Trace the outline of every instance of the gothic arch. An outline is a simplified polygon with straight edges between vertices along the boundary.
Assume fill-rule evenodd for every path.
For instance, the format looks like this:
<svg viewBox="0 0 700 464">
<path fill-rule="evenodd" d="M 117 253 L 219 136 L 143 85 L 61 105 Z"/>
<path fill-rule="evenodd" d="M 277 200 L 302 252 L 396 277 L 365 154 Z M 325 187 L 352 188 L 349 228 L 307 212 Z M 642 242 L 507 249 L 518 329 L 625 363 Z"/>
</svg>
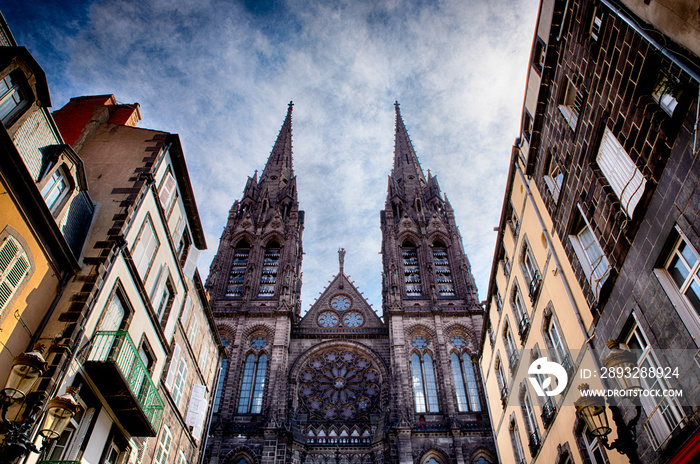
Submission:
<svg viewBox="0 0 700 464">
<path fill-rule="evenodd" d="M 474 354 L 478 352 L 479 341 L 471 328 L 464 325 L 460 323 L 454 323 L 449 324 L 445 327 L 444 332 L 446 336 L 448 343 L 452 337 L 457 336 L 464 336 L 467 342 L 467 350 L 470 354 Z"/>
<path fill-rule="evenodd" d="M 470 462 L 475 463 L 480 459 L 482 459 L 489 463 L 494 464 L 498 462 L 497 458 L 495 456 L 491 451 L 484 448 L 479 448 L 471 454 Z"/>
<path fill-rule="evenodd" d="M 373 363 L 379 368 L 381 377 L 379 382 L 386 382 L 388 378 L 388 367 L 382 358 L 371 348 L 361 343 L 350 340 L 328 340 L 312 347 L 300 355 L 291 365 L 289 371 L 289 375 L 290 385 L 296 385 L 301 368 L 310 358 L 321 352 L 333 347 L 342 348 L 347 348 L 359 351 L 370 358 Z"/>
<path fill-rule="evenodd" d="M 248 340 L 253 333 L 257 332 L 265 332 L 266 335 L 272 339 L 274 332 L 274 328 L 267 324 L 263 323 L 259 323 L 246 328 L 242 335 L 241 341 L 244 342 Z"/>
<path fill-rule="evenodd" d="M 411 231 L 404 231 L 398 235 L 397 240 L 398 245 L 403 248 L 405 242 L 411 242 L 415 248 L 420 248 L 421 244 L 420 238 L 415 232 Z"/>
<path fill-rule="evenodd" d="M 265 250 L 269 244 L 274 241 L 278 244 L 280 249 L 284 248 L 285 241 L 283 236 L 279 232 L 275 231 L 271 231 L 263 236 L 260 241 L 260 247 Z"/>
<path fill-rule="evenodd" d="M 443 247 L 447 249 L 451 249 L 451 240 L 447 234 L 440 230 L 433 231 L 428 237 L 428 242 L 431 246 L 435 246 L 435 241 L 440 241 Z"/>
<path fill-rule="evenodd" d="M 229 342 L 225 344 L 225 349 L 228 351 L 233 344 L 235 340 L 235 329 L 227 323 L 221 322 L 217 325 L 217 330 L 222 341 L 227 339 Z"/>
<path fill-rule="evenodd" d="M 254 237 L 248 232 L 244 232 L 239 234 L 231 239 L 230 243 L 232 248 L 238 247 L 242 242 L 248 245 L 248 247 L 252 249 L 254 241 Z"/>
<path fill-rule="evenodd" d="M 237 464 L 241 459 L 245 459 L 248 464 L 260 464 L 260 458 L 252 449 L 245 445 L 241 445 L 228 452 L 222 462 L 225 464 Z"/>
<path fill-rule="evenodd" d="M 404 331 L 406 336 L 406 339 L 409 340 L 415 336 L 419 335 L 422 332 L 428 335 L 431 340 L 436 340 L 437 334 L 434 328 L 432 328 L 424 324 L 419 322 L 406 327 Z"/>
<path fill-rule="evenodd" d="M 441 449 L 432 448 L 423 452 L 419 461 L 417 462 L 420 464 L 432 464 L 431 459 L 435 460 L 439 464 L 451 464 L 452 462 L 448 454 Z"/>
</svg>

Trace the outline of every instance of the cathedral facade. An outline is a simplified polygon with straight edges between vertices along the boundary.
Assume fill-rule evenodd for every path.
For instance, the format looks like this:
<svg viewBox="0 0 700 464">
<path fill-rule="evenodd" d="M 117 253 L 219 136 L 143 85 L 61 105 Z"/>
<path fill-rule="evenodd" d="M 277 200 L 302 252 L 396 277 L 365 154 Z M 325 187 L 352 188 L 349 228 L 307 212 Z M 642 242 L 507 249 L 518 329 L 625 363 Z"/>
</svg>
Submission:
<svg viewBox="0 0 700 464">
<path fill-rule="evenodd" d="M 205 461 L 214 464 L 358 464 L 391 463 L 446 464 L 497 463 L 477 355 L 479 349 L 483 311 L 450 204 L 434 176 L 424 174 L 407 133 L 397 102 L 394 162 L 384 210 L 380 211 L 383 266 L 383 318 L 378 317 L 344 272 L 344 249 L 339 249 L 339 270 L 308 312 L 302 315 L 300 298 L 303 249 L 304 212 L 299 209 L 296 180 L 292 165 L 292 103 L 262 174 L 248 179 L 242 198 L 233 203 L 206 285 L 222 340 L 226 344 L 228 357 L 222 364 Z"/>
</svg>

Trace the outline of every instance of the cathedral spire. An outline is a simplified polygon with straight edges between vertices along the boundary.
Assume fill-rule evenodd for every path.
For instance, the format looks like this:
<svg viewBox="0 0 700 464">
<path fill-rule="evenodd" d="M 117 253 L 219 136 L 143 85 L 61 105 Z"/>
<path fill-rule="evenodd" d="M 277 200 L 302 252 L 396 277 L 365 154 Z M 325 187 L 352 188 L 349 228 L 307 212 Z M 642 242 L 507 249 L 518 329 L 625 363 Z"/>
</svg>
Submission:
<svg viewBox="0 0 700 464">
<path fill-rule="evenodd" d="M 279 193 L 285 190 L 294 177 L 292 157 L 292 116 L 293 102 L 290 101 L 286 117 L 280 131 L 261 176 L 258 186 L 260 191 L 269 190 L 271 200 L 276 200 Z"/>
<path fill-rule="evenodd" d="M 400 106 L 397 100 L 394 105 L 396 113 L 395 147 L 394 156 L 394 166 L 392 175 L 397 181 L 402 182 L 405 188 L 411 188 L 413 185 L 421 187 L 425 186 L 425 177 L 400 113 Z"/>
</svg>

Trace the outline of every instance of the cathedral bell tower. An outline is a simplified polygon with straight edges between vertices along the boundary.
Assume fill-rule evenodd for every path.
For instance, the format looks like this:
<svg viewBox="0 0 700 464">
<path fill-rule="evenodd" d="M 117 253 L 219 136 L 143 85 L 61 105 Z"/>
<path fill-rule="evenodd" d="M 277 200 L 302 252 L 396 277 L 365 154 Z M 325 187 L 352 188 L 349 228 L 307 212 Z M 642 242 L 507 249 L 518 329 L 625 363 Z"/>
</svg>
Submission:
<svg viewBox="0 0 700 464">
<path fill-rule="evenodd" d="M 220 375 L 219 398 L 215 404 L 211 439 L 207 452 L 213 462 L 239 448 L 252 455 L 274 454 L 275 445 L 268 435 L 275 436 L 286 418 L 286 377 L 291 327 L 300 314 L 302 243 L 304 212 L 299 210 L 296 179 L 292 161 L 292 103 L 290 102 L 285 120 L 265 166 L 259 178 L 257 172 L 248 179 L 241 199 L 233 202 L 206 284 L 217 325 L 222 339 L 227 346 L 228 358 Z"/>
<path fill-rule="evenodd" d="M 457 463 L 473 462 L 474 453 L 489 453 L 493 446 L 479 365 L 475 361 L 479 346 L 483 314 L 468 259 L 464 251 L 452 208 L 446 196 L 442 194 L 436 177 L 429 172 L 426 179 L 401 116 L 399 104 L 395 103 L 396 125 L 393 169 L 388 179 L 388 190 L 385 207 L 381 214 L 384 318 L 388 324 L 391 341 L 391 363 L 396 381 L 392 384 L 392 407 L 397 455 L 393 459 L 402 464 L 418 462 L 424 449 L 435 448 L 435 442 L 449 438 L 450 444 L 438 448 L 448 456 L 454 456 Z"/>
</svg>

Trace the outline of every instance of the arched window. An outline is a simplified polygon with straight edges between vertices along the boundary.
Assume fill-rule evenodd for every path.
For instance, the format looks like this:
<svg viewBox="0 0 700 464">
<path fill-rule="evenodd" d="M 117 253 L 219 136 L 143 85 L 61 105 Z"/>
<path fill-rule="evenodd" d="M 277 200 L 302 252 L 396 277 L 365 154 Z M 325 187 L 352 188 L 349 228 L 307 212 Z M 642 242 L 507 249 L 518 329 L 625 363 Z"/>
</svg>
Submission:
<svg viewBox="0 0 700 464">
<path fill-rule="evenodd" d="M 228 297 L 240 298 L 242 295 L 246 269 L 248 264 L 248 260 L 250 252 L 250 246 L 246 241 L 242 240 L 235 245 L 233 261 L 229 277 L 226 295 Z"/>
<path fill-rule="evenodd" d="M 227 374 L 228 361 L 225 357 L 221 362 L 221 364 L 217 386 L 214 398 L 213 409 L 214 413 L 219 412 L 220 408 L 220 403 L 223 390 Z"/>
<path fill-rule="evenodd" d="M 267 355 L 263 353 L 256 359 L 255 355 L 251 353 L 247 356 L 244 369 L 238 406 L 238 414 L 260 414 L 262 409 L 263 397 L 265 383 L 267 363 Z"/>
<path fill-rule="evenodd" d="M 265 250 L 261 276 L 258 294 L 258 297 L 271 298 L 274 296 L 280 257 L 280 246 L 277 242 L 273 241 L 268 244 Z"/>
<path fill-rule="evenodd" d="M 411 242 L 407 241 L 402 244 L 402 255 L 407 297 L 418 297 L 422 296 L 422 288 L 420 272 L 417 249 Z"/>
<path fill-rule="evenodd" d="M 414 393 L 415 407 L 416 413 L 435 413 L 439 412 L 436 383 L 432 358 L 430 354 L 426 353 L 421 356 L 417 353 L 413 353 L 411 357 L 411 362 Z"/>
<path fill-rule="evenodd" d="M 473 412 L 480 412 L 481 408 L 475 370 L 471 358 L 467 352 L 463 353 L 461 357 L 456 353 L 452 352 L 451 357 L 452 370 L 456 388 L 458 408 L 460 412 L 472 411 Z"/>
<path fill-rule="evenodd" d="M 444 244 L 438 241 L 433 245 L 433 254 L 435 271 L 439 294 L 442 297 L 452 297 L 455 295 L 453 282 L 451 274 L 447 249 Z"/>
</svg>

